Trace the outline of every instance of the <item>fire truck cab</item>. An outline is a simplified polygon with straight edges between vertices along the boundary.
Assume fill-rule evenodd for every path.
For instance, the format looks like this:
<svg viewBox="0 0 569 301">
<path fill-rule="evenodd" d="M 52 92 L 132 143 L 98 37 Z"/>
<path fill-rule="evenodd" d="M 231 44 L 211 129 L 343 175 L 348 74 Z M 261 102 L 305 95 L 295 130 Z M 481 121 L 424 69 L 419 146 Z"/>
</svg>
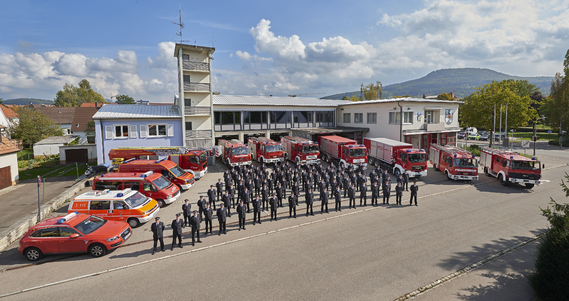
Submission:
<svg viewBox="0 0 569 301">
<path fill-rule="evenodd" d="M 435 143 L 430 146 L 429 158 L 435 170 L 444 172 L 447 178 L 454 180 L 463 180 L 467 181 L 478 180 L 478 163 L 474 155 L 467 151 L 458 147 L 448 145 L 444 146 Z"/>
<path fill-rule="evenodd" d="M 320 153 L 318 144 L 308 139 L 297 137 L 285 136 L 281 138 L 282 147 L 284 155 L 284 160 L 290 160 L 300 164 L 315 164 L 320 162 Z"/>
<path fill-rule="evenodd" d="M 526 188 L 531 188 L 541 183 L 541 163 L 534 158 L 530 159 L 512 151 L 498 150 L 483 147 L 481 152 L 480 159 L 481 164 L 484 168 L 484 172 L 486 175 L 496 177 L 504 187 L 509 183 L 525 184 Z"/>
<path fill-rule="evenodd" d="M 230 166 L 251 165 L 251 155 L 248 147 L 240 141 L 235 139 L 230 140 L 232 141 L 221 140 L 217 143 L 221 148 L 221 154 L 220 154 L 222 162 Z"/>
<path fill-rule="evenodd" d="M 248 145 L 251 154 L 251 158 L 261 163 L 268 163 L 283 162 L 283 154 L 282 147 L 281 143 L 275 141 L 265 137 L 251 137 L 248 141 Z"/>
</svg>

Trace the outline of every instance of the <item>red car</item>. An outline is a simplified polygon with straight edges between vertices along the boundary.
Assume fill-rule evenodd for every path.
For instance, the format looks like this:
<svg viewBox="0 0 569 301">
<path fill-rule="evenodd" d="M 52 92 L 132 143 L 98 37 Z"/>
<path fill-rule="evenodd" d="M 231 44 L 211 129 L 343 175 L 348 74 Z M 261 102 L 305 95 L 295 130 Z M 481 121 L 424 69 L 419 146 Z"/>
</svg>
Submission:
<svg viewBox="0 0 569 301">
<path fill-rule="evenodd" d="M 67 215 L 49 219 L 42 222 L 29 229 L 20 241 L 18 251 L 23 254 L 31 261 L 35 261 L 41 259 L 45 254 L 68 253 L 83 253 L 87 252 L 96 258 L 105 255 L 108 250 L 115 249 L 126 241 L 132 235 L 132 229 L 127 222 L 108 221 L 96 216 L 84 214 L 71 213 Z"/>
</svg>

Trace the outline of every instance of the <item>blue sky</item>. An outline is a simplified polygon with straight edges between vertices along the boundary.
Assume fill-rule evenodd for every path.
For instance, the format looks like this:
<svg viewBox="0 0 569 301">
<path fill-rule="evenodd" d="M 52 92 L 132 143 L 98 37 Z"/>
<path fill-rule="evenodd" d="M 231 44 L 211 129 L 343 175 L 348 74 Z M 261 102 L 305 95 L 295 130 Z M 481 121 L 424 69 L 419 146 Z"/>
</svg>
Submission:
<svg viewBox="0 0 569 301">
<path fill-rule="evenodd" d="M 52 99 L 65 82 L 75 84 L 86 77 L 95 89 L 107 99 L 112 95 L 123 94 L 156 102 L 172 101 L 177 89 L 173 42 L 178 42 L 176 23 L 180 4 L 183 12 L 183 35 L 185 43 L 212 46 L 214 36 L 216 50 L 213 66 L 213 90 L 224 94 L 267 95 L 310 94 L 314 97 L 357 90 L 360 84 L 381 81 L 385 85 L 418 78 L 436 69 L 470 67 L 492 69 L 509 74 L 523 76 L 551 76 L 562 70 L 562 62 L 569 45 L 569 1 L 464 1 L 442 0 L 416 1 L 93 1 L 0 1 L 0 98 L 30 97 Z"/>
</svg>

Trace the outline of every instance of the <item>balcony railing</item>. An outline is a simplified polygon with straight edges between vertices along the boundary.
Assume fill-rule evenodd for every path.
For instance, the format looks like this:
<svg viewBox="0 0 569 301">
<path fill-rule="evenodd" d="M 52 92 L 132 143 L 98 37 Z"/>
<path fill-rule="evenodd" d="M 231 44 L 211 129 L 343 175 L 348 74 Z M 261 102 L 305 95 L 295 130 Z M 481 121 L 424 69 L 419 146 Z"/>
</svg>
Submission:
<svg viewBox="0 0 569 301">
<path fill-rule="evenodd" d="M 198 62 L 194 62 L 186 60 L 184 60 L 183 63 L 183 68 L 184 70 L 195 71 L 209 71 L 209 63 Z"/>
<path fill-rule="evenodd" d="M 184 85 L 184 91 L 189 92 L 189 91 L 202 92 L 210 92 L 210 84 L 208 83 L 197 83 L 185 82 Z"/>
<path fill-rule="evenodd" d="M 191 115 L 211 115 L 211 108 L 209 107 L 185 107 L 184 109 L 184 113 L 186 116 Z"/>
<path fill-rule="evenodd" d="M 187 130 L 185 134 L 186 139 L 197 138 L 211 138 L 212 136 L 212 131 L 210 130 Z"/>
</svg>

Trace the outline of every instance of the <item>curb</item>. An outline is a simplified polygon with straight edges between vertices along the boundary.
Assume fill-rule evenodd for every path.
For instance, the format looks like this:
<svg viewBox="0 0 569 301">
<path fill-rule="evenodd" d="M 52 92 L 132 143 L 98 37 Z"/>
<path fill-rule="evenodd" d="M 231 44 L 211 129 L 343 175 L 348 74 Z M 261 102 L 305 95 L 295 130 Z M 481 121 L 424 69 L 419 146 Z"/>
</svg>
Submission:
<svg viewBox="0 0 569 301">
<path fill-rule="evenodd" d="M 34 212 L 27 215 L 13 224 L 6 230 L 0 233 L 0 252 L 2 251 L 28 231 L 28 229 L 38 223 L 37 217 L 37 213 Z M 85 183 L 87 179 L 76 182 L 73 186 L 72 186 L 49 201 L 41 206 L 41 213 L 43 217 L 56 210 L 67 200 L 72 198 L 78 192 L 85 187 Z"/>
</svg>

